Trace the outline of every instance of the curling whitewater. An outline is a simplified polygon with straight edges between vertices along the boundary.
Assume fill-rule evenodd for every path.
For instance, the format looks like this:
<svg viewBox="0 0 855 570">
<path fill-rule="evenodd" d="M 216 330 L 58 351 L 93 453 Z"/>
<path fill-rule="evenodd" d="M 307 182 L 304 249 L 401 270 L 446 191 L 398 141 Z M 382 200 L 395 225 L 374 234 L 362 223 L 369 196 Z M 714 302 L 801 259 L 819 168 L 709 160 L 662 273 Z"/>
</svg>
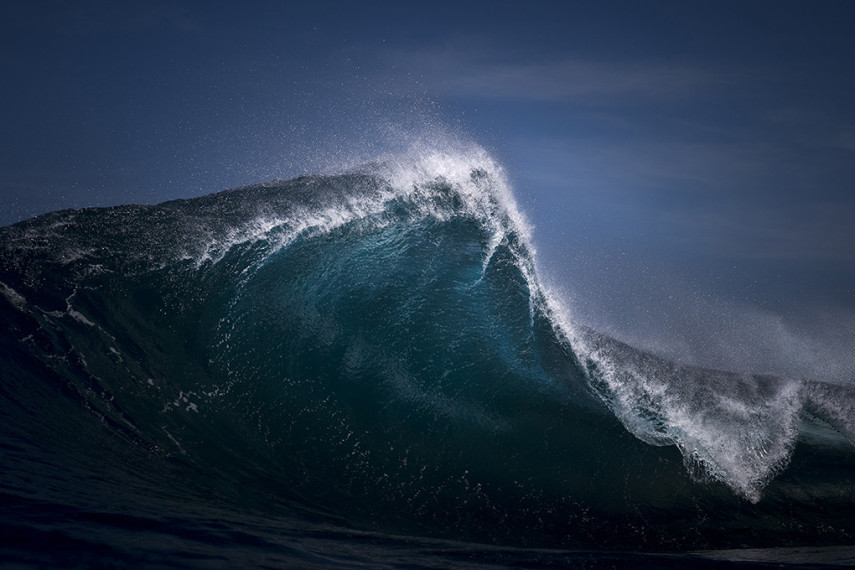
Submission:
<svg viewBox="0 0 855 570">
<path fill-rule="evenodd" d="M 459 154 L 425 150 L 334 176 L 310 176 L 161 204 L 56 212 L 0 229 L 0 415 L 0 430 L 3 556 L 30 562 L 45 539 L 122 551 L 131 528 L 167 534 L 203 547 L 222 538 L 263 542 L 271 536 L 312 536 L 321 528 L 522 546 L 670 551 L 717 548 L 850 545 L 855 539 L 855 399 L 851 386 L 757 375 L 742 375 L 682 366 L 639 351 L 572 322 L 537 277 L 529 227 L 518 210 L 503 170 L 478 148 Z"/>
</svg>

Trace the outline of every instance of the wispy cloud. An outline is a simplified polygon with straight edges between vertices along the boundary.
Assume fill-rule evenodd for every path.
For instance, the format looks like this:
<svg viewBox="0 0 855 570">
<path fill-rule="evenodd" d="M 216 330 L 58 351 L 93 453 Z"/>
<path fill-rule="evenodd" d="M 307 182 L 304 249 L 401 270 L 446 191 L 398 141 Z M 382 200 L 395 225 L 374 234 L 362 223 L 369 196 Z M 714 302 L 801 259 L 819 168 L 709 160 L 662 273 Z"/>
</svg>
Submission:
<svg viewBox="0 0 855 570">
<path fill-rule="evenodd" d="M 722 87 L 748 80 L 749 76 L 730 71 L 709 69 L 672 61 L 639 60 L 635 61 L 605 61 L 568 55 L 550 60 L 502 56 L 501 51 L 469 47 L 450 46 L 443 49 L 429 49 L 400 51 L 391 56 L 392 66 L 420 76 L 429 89 L 447 96 L 499 97 L 540 101 L 569 101 L 583 99 L 591 100 L 601 97 L 638 97 L 657 100 L 676 98 L 688 95 L 710 95 Z"/>
<path fill-rule="evenodd" d="M 552 173 L 558 176 L 555 182 L 573 180 L 577 185 L 584 181 L 594 187 L 624 188 L 670 189 L 676 192 L 700 194 L 713 192 L 718 195 L 742 186 L 759 183 L 761 179 L 772 177 L 779 165 L 786 162 L 788 155 L 784 150 L 764 142 L 723 143 L 700 140 L 685 142 L 658 139 L 652 136 L 643 138 L 626 137 L 627 140 L 592 136 L 583 133 L 565 138 L 549 137 L 520 137 L 515 143 L 527 157 L 526 162 L 539 165 L 544 174 Z M 547 163 L 553 166 L 548 169 L 542 167 Z M 572 177 L 566 177 L 568 171 L 572 171 Z"/>
</svg>

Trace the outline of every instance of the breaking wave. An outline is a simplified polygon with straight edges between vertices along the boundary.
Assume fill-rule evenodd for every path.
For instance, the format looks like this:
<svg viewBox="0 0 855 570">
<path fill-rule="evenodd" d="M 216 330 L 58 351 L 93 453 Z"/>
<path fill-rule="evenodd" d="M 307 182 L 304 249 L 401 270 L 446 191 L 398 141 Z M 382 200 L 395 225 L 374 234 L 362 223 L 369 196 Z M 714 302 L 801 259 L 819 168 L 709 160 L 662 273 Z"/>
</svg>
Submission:
<svg viewBox="0 0 855 570">
<path fill-rule="evenodd" d="M 190 503 L 227 519 L 255 512 L 273 520 L 322 522 L 348 528 L 528 545 L 664 549 L 849 543 L 855 530 L 855 393 L 849 385 L 692 368 L 644 353 L 573 322 L 538 277 L 529 226 L 518 210 L 503 169 L 480 147 L 448 153 L 425 147 L 338 175 L 301 177 L 152 206 L 129 206 L 56 212 L 0 229 L 1 412 L 7 421 L 0 434 L 7 467 L 0 477 L 6 494 L 50 504 L 105 506 L 121 488 L 122 504 L 136 512 Z"/>
</svg>

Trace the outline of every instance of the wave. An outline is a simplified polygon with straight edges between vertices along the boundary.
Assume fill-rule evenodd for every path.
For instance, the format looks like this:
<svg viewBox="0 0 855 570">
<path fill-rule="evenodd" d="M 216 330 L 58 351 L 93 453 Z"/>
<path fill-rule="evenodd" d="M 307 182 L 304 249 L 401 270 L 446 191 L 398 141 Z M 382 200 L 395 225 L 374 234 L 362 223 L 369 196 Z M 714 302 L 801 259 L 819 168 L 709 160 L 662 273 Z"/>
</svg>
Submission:
<svg viewBox="0 0 855 570">
<path fill-rule="evenodd" d="M 347 527 L 511 543 L 659 549 L 847 543 L 855 530 L 855 391 L 848 385 L 686 367 L 640 351 L 571 321 L 556 296 L 539 281 L 530 227 L 516 205 L 504 170 L 477 147 L 451 153 L 425 148 L 336 175 L 301 177 L 158 205 L 60 211 L 0 229 L 0 300 L 3 427 L 0 442 L 11 456 L 3 487 L 44 497 L 47 478 L 51 501 L 100 501 L 105 488 L 119 486 L 138 503 L 187 500 L 212 508 L 336 523 Z"/>
</svg>

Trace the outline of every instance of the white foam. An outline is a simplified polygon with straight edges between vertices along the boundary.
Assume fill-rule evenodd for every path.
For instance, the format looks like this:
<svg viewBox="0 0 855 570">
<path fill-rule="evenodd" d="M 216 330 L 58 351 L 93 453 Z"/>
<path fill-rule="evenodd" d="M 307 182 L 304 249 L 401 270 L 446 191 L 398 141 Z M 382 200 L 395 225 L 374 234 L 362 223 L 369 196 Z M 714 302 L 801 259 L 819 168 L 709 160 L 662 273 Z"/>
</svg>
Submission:
<svg viewBox="0 0 855 570">
<path fill-rule="evenodd" d="M 820 416 L 846 437 L 853 446 L 855 446 L 855 389 L 850 385 L 813 382 L 806 382 L 804 393 L 807 411 Z"/>
<path fill-rule="evenodd" d="M 88 326 L 95 326 L 95 323 L 91 321 L 84 315 L 69 305 L 67 309 L 67 314 L 79 322 Z"/>
<path fill-rule="evenodd" d="M 223 239 L 212 239 L 203 245 L 200 251 L 194 255 L 188 255 L 195 263 L 197 268 L 208 262 L 217 264 L 232 248 L 246 243 L 258 241 L 267 237 L 270 232 L 283 224 L 283 220 L 262 215 L 247 224 L 238 228 L 232 228 Z"/>
<path fill-rule="evenodd" d="M 77 291 L 75 290 L 70 296 L 66 298 L 66 314 L 79 322 L 88 326 L 95 326 L 95 323 L 90 320 L 84 315 L 75 309 L 74 308 L 71 303 L 71 299 L 76 295 Z"/>
<path fill-rule="evenodd" d="M 379 228 L 391 222 L 381 214 L 393 203 L 407 203 L 409 215 L 443 221 L 455 216 L 475 217 L 490 231 L 489 246 L 482 263 L 485 270 L 493 254 L 500 245 L 509 243 L 509 233 L 514 232 L 518 251 L 513 251 L 531 287 L 536 288 L 534 272 L 531 260 L 530 226 L 517 206 L 504 170 L 483 148 L 473 143 L 445 140 L 432 143 L 414 142 L 403 152 L 385 155 L 367 164 L 350 168 L 341 174 L 366 175 L 381 180 L 386 184 L 366 184 L 361 188 L 348 188 L 347 193 L 324 196 L 323 204 L 292 202 L 286 214 L 259 213 L 255 219 L 231 229 L 223 236 L 209 235 L 195 253 L 186 251 L 179 257 L 192 260 L 196 266 L 220 262 L 233 247 L 260 242 L 264 252 L 254 264 L 243 269 L 247 276 L 270 255 L 288 246 L 298 238 L 324 235 L 355 221 Z M 447 200 L 449 189 L 455 200 Z"/>
<path fill-rule="evenodd" d="M 25 298 L 15 290 L 4 283 L 0 281 L 0 291 L 3 295 L 10 303 L 15 308 L 22 312 L 26 312 L 26 308 L 27 302 Z"/>
<path fill-rule="evenodd" d="M 678 447 L 690 472 L 701 478 L 711 478 L 727 484 L 737 493 L 752 502 L 759 501 L 764 486 L 788 463 L 798 436 L 798 426 L 803 405 L 802 382 L 789 379 L 735 374 L 681 366 L 637 351 L 605 337 L 577 334 L 572 337 L 573 346 L 597 391 L 629 431 L 645 442 L 657 445 L 673 444 Z"/>
</svg>

